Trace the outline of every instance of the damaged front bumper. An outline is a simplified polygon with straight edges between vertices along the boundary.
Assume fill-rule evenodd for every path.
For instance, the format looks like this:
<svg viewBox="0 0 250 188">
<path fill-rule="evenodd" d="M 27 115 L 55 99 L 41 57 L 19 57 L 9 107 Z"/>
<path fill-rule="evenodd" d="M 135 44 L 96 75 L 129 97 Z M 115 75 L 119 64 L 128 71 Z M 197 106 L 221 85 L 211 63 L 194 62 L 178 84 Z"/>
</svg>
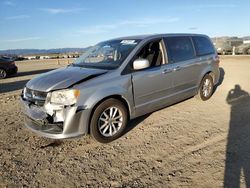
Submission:
<svg viewBox="0 0 250 188">
<path fill-rule="evenodd" d="M 84 134 L 88 133 L 88 124 L 89 120 L 90 110 L 83 107 L 73 106 L 58 106 L 50 104 L 46 104 L 46 103 L 42 106 L 36 105 L 31 102 L 26 100 L 21 96 L 21 102 L 22 110 L 25 115 L 25 125 L 34 132 L 42 136 L 54 139 L 60 139 L 76 137 L 80 136 Z"/>
</svg>

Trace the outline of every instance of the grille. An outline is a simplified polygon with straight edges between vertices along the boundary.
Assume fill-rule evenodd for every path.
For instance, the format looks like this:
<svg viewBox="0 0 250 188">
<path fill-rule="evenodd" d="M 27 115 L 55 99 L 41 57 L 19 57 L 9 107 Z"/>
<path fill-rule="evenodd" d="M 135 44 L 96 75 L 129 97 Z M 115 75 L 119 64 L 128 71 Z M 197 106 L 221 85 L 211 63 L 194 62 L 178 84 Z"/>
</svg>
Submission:
<svg viewBox="0 0 250 188">
<path fill-rule="evenodd" d="M 42 92 L 34 90 L 28 89 L 30 88 L 25 88 L 24 91 L 24 98 L 28 101 L 33 103 L 39 106 L 43 106 L 45 102 L 47 96 L 47 92 Z"/>
</svg>

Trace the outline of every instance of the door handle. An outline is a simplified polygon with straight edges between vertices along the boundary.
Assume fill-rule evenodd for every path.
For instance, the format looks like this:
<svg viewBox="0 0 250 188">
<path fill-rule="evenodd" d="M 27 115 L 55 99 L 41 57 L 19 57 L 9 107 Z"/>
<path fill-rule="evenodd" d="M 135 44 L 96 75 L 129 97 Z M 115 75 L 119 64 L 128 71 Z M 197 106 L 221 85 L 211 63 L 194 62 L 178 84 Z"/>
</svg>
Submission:
<svg viewBox="0 0 250 188">
<path fill-rule="evenodd" d="M 182 69 L 180 68 L 182 67 L 178 66 L 174 68 L 173 67 L 173 71 L 178 71 Z"/>
<path fill-rule="evenodd" d="M 173 71 L 172 69 L 164 69 L 162 73 L 165 74 L 169 73 Z"/>
</svg>

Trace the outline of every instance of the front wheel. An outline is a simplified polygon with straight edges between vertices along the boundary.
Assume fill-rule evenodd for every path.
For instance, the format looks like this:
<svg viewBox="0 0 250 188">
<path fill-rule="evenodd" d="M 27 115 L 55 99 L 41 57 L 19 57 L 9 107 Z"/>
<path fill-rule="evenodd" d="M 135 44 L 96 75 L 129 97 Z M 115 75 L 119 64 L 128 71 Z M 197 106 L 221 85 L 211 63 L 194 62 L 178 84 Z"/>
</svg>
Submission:
<svg viewBox="0 0 250 188">
<path fill-rule="evenodd" d="M 100 104 L 95 110 L 91 119 L 90 128 L 90 133 L 93 138 L 98 141 L 102 143 L 107 143 L 112 141 L 120 137 L 123 133 L 128 121 L 128 113 L 126 108 L 123 103 L 116 99 L 108 99 Z"/>
<path fill-rule="evenodd" d="M 7 74 L 5 70 L 4 69 L 0 69 L 0 79 L 3 79 L 7 77 Z"/>
<path fill-rule="evenodd" d="M 205 75 L 201 82 L 200 86 L 198 91 L 197 98 L 202 100 L 205 101 L 209 99 L 212 95 L 214 90 L 214 86 L 213 79 L 211 75 L 207 74 L 208 75 Z"/>
</svg>

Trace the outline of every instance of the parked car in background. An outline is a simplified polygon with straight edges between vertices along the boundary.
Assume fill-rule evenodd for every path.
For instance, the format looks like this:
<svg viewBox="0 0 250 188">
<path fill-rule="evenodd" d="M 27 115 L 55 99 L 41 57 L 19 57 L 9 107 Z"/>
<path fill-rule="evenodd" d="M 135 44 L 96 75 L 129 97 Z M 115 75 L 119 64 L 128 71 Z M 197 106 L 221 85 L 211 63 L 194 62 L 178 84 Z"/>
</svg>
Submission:
<svg viewBox="0 0 250 188">
<path fill-rule="evenodd" d="M 233 48 L 230 43 L 229 41 L 219 41 L 221 42 L 217 42 L 216 45 L 216 49 L 218 54 L 223 55 L 232 54 Z"/>
<path fill-rule="evenodd" d="M 13 74 L 17 73 L 18 69 L 16 65 L 15 64 L 15 60 L 12 58 L 4 57 L 0 57 L 0 79 L 3 79 L 12 74 Z"/>
<path fill-rule="evenodd" d="M 236 48 L 235 51 L 236 54 L 242 54 L 243 55 L 250 54 L 249 52 L 250 48 L 250 44 L 242 44 Z"/>
<path fill-rule="evenodd" d="M 26 126 L 41 136 L 57 139 L 76 137 L 81 135 L 90 133 L 97 141 L 104 143 L 110 142 L 116 139 L 122 135 L 126 127 L 129 120 L 157 110 L 188 98 L 196 95 L 200 99 L 204 101 L 208 100 L 212 95 L 214 91 L 214 87 L 219 81 L 220 74 L 219 67 L 219 58 L 213 45 L 209 38 L 205 35 L 191 34 L 163 34 L 159 35 L 136 36 L 113 39 L 98 44 L 85 53 L 70 66 L 52 71 L 41 75 L 29 81 L 26 85 L 21 96 L 21 102 L 24 114 L 26 115 Z"/>
<path fill-rule="evenodd" d="M 243 40 L 242 38 L 234 37 L 214 37 L 216 38 L 212 38 L 214 44 L 218 54 L 223 55 L 225 55 L 234 54 L 235 50 L 235 48 L 241 45 L 242 43 L 243 45 Z"/>
</svg>

